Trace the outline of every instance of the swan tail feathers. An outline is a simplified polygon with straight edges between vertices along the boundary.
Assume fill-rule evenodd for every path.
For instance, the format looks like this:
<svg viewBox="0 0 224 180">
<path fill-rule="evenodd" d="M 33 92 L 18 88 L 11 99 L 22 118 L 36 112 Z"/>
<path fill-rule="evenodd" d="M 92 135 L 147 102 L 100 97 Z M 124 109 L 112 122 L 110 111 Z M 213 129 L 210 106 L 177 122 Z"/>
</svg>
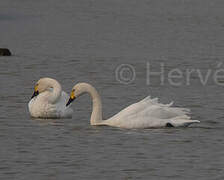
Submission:
<svg viewBox="0 0 224 180">
<path fill-rule="evenodd" d="M 168 107 L 172 106 L 174 102 L 172 101 L 169 103 L 165 105 Z"/>
<path fill-rule="evenodd" d="M 171 120 L 171 124 L 175 127 L 186 127 L 192 124 L 196 123 L 200 123 L 200 121 L 198 120 L 191 120 L 189 116 L 185 115 L 177 117 L 176 117 Z"/>
</svg>

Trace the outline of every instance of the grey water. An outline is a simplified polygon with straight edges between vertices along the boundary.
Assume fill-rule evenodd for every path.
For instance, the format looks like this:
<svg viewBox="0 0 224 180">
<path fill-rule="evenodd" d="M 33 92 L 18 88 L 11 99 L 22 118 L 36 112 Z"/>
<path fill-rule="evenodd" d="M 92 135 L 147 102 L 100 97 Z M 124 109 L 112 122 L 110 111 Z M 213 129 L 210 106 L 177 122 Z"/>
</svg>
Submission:
<svg viewBox="0 0 224 180">
<path fill-rule="evenodd" d="M 29 1 L 1 0 L 0 5 L 0 47 L 9 48 L 14 55 L 10 57 L 0 57 L 0 179 L 34 180 L 65 179 L 176 179 L 218 180 L 224 178 L 224 104 L 222 79 L 215 83 L 212 75 L 218 70 L 223 69 L 224 55 L 224 2 L 217 0 L 169 0 L 165 1 L 149 0 L 116 0 L 112 1 L 94 0 L 63 0 L 49 0 Z M 197 119 L 202 122 L 187 128 L 176 128 L 129 130 L 107 127 L 98 127 L 90 126 L 91 101 L 88 95 L 79 98 L 73 104 L 74 114 L 72 119 L 45 120 L 31 118 L 28 111 L 27 105 L 33 92 L 35 82 L 42 77 L 51 77 L 57 79 L 61 84 L 64 90 L 69 93 L 74 84 L 78 82 L 89 82 L 97 88 L 102 97 L 104 117 L 106 119 L 127 106 L 140 100 L 148 95 L 159 98 L 159 102 L 166 103 L 173 101 L 175 106 L 189 108 L 193 119 Z M 134 68 L 135 75 L 130 83 L 122 83 L 116 75 L 117 68 L 123 64 L 127 64 Z M 173 80 L 181 84 L 175 85 L 168 80 L 168 72 L 176 68 L 183 73 L 183 77 Z M 161 83 L 160 75 L 150 75 L 150 83 L 147 65 L 150 65 L 150 72 L 161 73 L 161 67 L 164 67 L 164 83 Z M 187 70 L 198 69 L 189 78 L 189 83 L 185 77 Z M 208 73 L 208 81 L 202 83 L 201 77 L 205 78 Z M 127 79 L 131 72 L 121 74 Z"/>
</svg>

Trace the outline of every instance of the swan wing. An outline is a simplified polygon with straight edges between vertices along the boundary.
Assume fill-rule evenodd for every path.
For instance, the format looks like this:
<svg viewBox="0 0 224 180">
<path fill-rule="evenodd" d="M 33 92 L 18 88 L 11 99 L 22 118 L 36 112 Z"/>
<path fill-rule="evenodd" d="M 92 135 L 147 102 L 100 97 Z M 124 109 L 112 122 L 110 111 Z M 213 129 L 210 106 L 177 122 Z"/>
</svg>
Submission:
<svg viewBox="0 0 224 180">
<path fill-rule="evenodd" d="M 158 104 L 158 100 L 157 98 L 151 99 L 150 95 L 149 97 L 148 95 L 147 97 L 140 101 L 136 103 L 130 105 L 124 109 L 122 110 L 111 118 L 109 119 L 119 119 L 123 117 L 126 118 L 124 117 L 130 116 L 134 116 L 143 110 L 148 106 L 149 107 L 153 105 L 154 104 Z"/>
<path fill-rule="evenodd" d="M 137 103 L 131 105 L 126 108 L 115 115 L 111 118 L 107 120 L 102 122 L 102 124 L 119 127 L 126 128 L 154 128 L 165 127 L 168 125 L 176 127 L 182 126 L 186 126 L 199 121 L 190 120 L 189 114 L 190 110 L 185 108 L 171 107 L 173 103 L 167 104 L 163 104 L 159 103 L 157 98 L 151 99 L 149 95 L 148 97 Z"/>
</svg>

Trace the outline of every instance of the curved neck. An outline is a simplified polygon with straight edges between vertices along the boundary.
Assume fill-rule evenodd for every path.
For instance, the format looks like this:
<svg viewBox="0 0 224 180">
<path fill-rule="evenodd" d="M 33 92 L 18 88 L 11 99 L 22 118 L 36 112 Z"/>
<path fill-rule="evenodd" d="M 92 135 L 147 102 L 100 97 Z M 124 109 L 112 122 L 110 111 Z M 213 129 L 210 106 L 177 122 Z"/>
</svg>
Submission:
<svg viewBox="0 0 224 180">
<path fill-rule="evenodd" d="M 62 89 L 60 84 L 55 80 L 49 80 L 49 88 L 52 88 L 51 92 L 49 93 L 50 95 L 48 100 L 53 104 L 53 103 L 57 102 L 61 95 Z"/>
<path fill-rule="evenodd" d="M 86 84 L 86 86 L 85 91 L 90 94 L 90 95 L 92 99 L 92 112 L 90 121 L 91 125 L 96 125 L 101 122 L 102 122 L 102 104 L 100 96 L 95 88 L 89 84 Z"/>
</svg>

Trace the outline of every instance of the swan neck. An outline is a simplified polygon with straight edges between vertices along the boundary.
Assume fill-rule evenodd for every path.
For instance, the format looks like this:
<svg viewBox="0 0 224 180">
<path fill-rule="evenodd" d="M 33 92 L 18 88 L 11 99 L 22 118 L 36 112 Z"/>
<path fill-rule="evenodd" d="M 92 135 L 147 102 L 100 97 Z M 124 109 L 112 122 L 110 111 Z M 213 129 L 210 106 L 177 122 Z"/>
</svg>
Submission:
<svg viewBox="0 0 224 180">
<path fill-rule="evenodd" d="M 102 102 L 100 96 L 97 91 L 94 87 L 90 86 L 89 91 L 90 96 L 91 94 L 92 102 L 92 110 L 91 119 L 90 121 L 91 125 L 96 125 L 100 123 L 101 121 L 102 123 Z"/>
<path fill-rule="evenodd" d="M 60 84 L 56 81 L 51 81 L 49 84 L 51 88 L 52 86 L 53 90 L 51 93 L 50 99 L 49 99 L 51 103 L 56 103 L 60 97 L 61 95 L 62 89 Z"/>
</svg>

